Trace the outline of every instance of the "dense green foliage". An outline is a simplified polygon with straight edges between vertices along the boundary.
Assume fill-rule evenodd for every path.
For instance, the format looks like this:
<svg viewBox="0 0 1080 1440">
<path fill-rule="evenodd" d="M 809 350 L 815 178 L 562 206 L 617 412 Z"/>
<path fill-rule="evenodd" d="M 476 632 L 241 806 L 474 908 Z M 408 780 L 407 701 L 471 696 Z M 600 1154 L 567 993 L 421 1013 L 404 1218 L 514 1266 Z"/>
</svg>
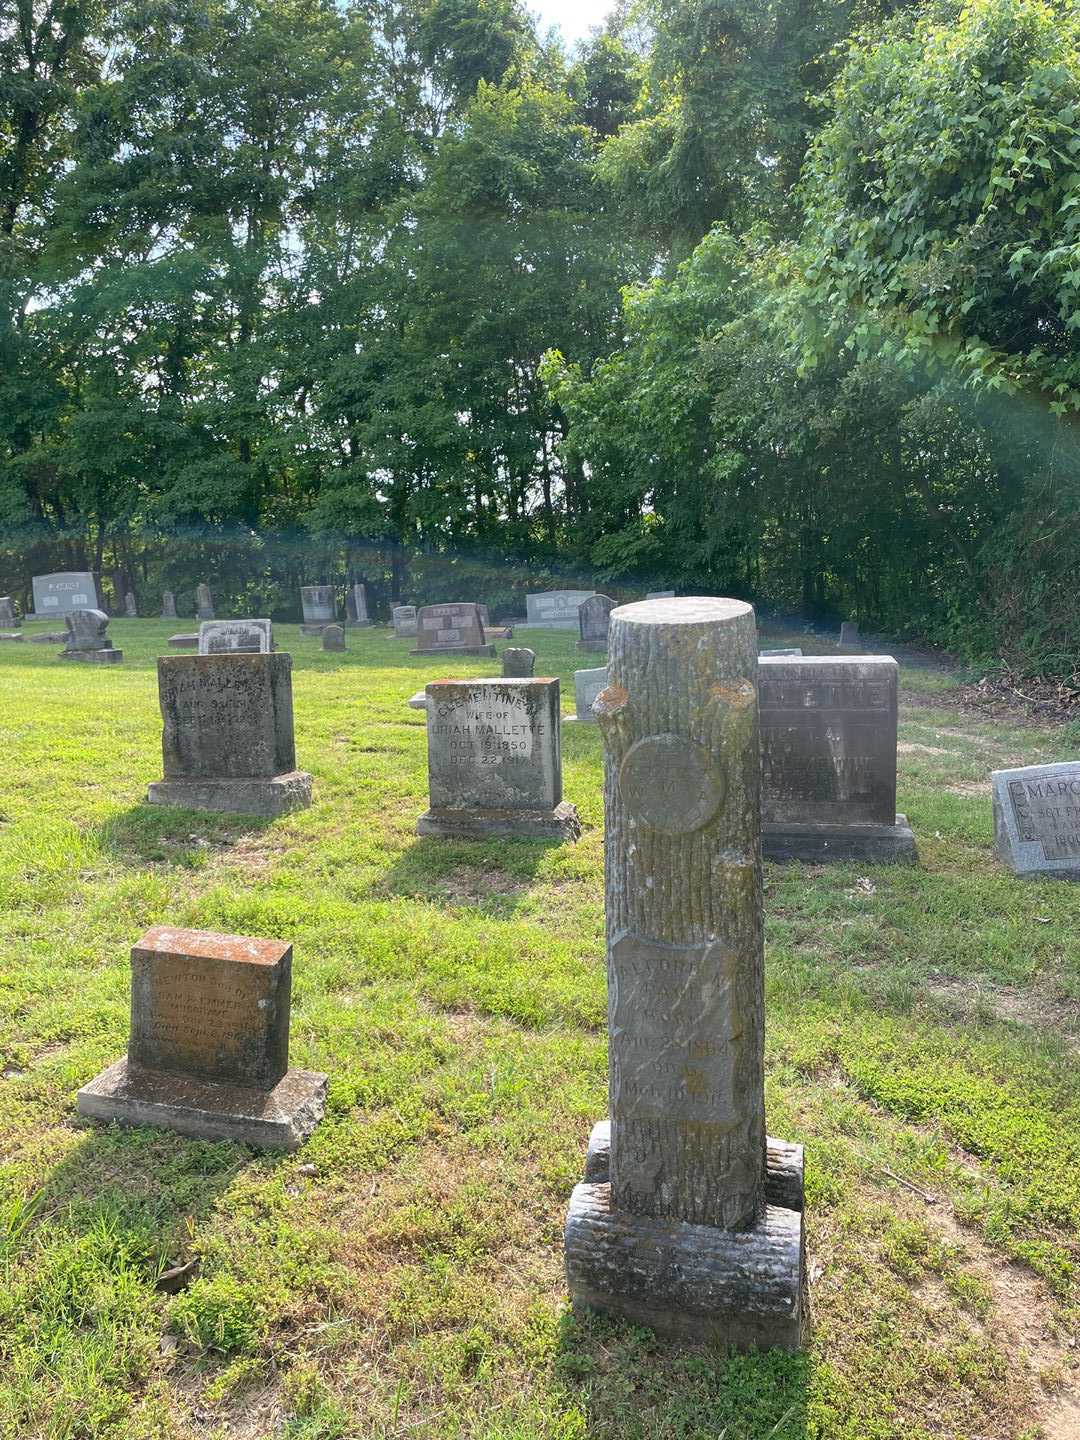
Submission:
<svg viewBox="0 0 1080 1440">
<path fill-rule="evenodd" d="M 1080 20 L 1067 0 L 638 0 L 571 56 L 538 33 L 519 0 L 379 0 L 339 7 L 330 0 L 0 1 L 0 589 L 24 593 L 30 573 L 66 565 L 121 570 L 149 609 L 163 584 L 183 593 L 209 577 L 221 601 L 290 612 L 301 579 L 367 578 L 377 597 L 445 598 L 483 568 L 485 597 L 520 611 L 516 593 L 560 572 L 614 588 L 653 580 L 863 621 L 1052 669 L 1076 666 L 1080 512 Z"/>
</svg>

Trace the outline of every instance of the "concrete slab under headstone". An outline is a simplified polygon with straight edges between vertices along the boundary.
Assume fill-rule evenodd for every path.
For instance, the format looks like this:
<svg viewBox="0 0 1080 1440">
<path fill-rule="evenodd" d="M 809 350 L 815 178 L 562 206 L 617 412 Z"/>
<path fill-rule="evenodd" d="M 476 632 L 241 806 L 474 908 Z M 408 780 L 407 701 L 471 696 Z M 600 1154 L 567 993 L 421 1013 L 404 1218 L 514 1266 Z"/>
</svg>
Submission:
<svg viewBox="0 0 1080 1440">
<path fill-rule="evenodd" d="M 276 816 L 311 805 L 312 775 L 296 769 L 291 678 L 292 657 L 283 651 L 269 654 L 220 654 L 158 657 L 158 685 L 163 724 L 162 740 L 164 779 L 149 786 L 148 803 L 231 813 Z"/>
<path fill-rule="evenodd" d="M 994 846 L 996 857 L 1016 874 L 1029 877 L 1055 877 L 1080 881 L 1080 760 L 992 771 Z"/>
<path fill-rule="evenodd" d="M 526 594 L 526 625 L 539 627 L 576 630 L 578 626 L 578 607 L 595 591 L 575 590 L 555 590 Z"/>
<path fill-rule="evenodd" d="M 762 759 L 762 843 L 765 859 L 822 862 L 846 860 L 886 863 L 915 863 L 917 856 L 914 838 L 905 817 L 896 813 L 897 663 L 889 656 L 806 656 L 799 658 L 760 657 L 758 664 Z"/>
<path fill-rule="evenodd" d="M 497 834 L 576 841 L 581 831 L 575 807 L 563 801 L 559 723 L 559 680 L 547 678 L 433 682 L 426 687 L 430 808 L 417 824 L 418 834 L 443 838 L 486 838 Z"/>
<path fill-rule="evenodd" d="M 479 604 L 464 602 L 448 602 L 420 608 L 417 617 L 417 647 L 409 653 L 416 655 L 479 655 L 493 658 L 496 653 L 494 644 L 487 644 Z"/>
<path fill-rule="evenodd" d="M 293 1150 L 308 1137 L 324 1113 L 327 1076 L 288 1068 L 292 946 L 284 942 L 157 926 L 148 931 L 132 950 L 131 1022 L 128 1053 L 78 1092 L 77 1111 L 88 1118 L 131 1125 L 156 1125 L 203 1138 Z"/>
</svg>

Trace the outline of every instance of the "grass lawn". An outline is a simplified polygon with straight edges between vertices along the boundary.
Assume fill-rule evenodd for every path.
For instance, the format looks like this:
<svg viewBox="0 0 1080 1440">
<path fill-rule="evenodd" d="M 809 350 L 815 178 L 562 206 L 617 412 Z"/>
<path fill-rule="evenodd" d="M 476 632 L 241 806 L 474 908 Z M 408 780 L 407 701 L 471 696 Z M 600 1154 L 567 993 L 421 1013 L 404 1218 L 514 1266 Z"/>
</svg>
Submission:
<svg viewBox="0 0 1080 1440">
<path fill-rule="evenodd" d="M 448 674 L 446 661 L 417 659 L 384 629 L 349 633 L 349 653 L 335 656 L 283 625 L 276 639 L 293 653 L 298 764 L 316 776 L 313 808 L 272 823 L 145 807 L 146 784 L 161 775 L 154 657 L 182 622 L 113 621 L 109 632 L 126 656 L 118 669 L 63 665 L 52 646 L 0 645 L 0 1436 L 10 1440 L 169 1437 L 422 1440 L 982 1440 L 1080 1437 L 1080 884 L 1014 879 L 991 859 L 990 768 L 1078 756 L 1062 733 L 972 720 L 950 705 L 947 675 L 903 669 L 899 803 L 918 836 L 918 868 L 766 867 L 768 1130 L 806 1143 L 808 1235 L 814 1330 L 805 1356 L 741 1355 L 659 1344 L 648 1331 L 566 1310 L 560 1230 L 592 1122 L 606 1113 L 600 734 L 590 725 L 564 727 L 564 790 L 585 826 L 580 844 L 417 840 L 413 825 L 426 804 L 425 717 L 404 702 L 424 681 Z M 330 1073 L 328 1116 L 307 1146 L 289 1158 L 155 1132 L 95 1128 L 75 1118 L 74 1091 L 126 1048 L 131 943 L 158 921 L 293 941 L 292 1063 Z M 536 629 L 520 633 L 572 701 L 573 637 Z M 173 1296 L 154 1288 L 161 1269 L 198 1257 L 198 1278 Z M 466 658 L 453 673 L 481 676 L 491 662 Z"/>
</svg>

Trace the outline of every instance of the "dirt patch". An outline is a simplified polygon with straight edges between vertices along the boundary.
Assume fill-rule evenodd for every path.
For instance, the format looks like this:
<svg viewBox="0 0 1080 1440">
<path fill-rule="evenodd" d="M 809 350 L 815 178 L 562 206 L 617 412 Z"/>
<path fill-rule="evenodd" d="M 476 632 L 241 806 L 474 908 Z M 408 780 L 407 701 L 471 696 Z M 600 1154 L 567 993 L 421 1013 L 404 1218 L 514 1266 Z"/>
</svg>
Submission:
<svg viewBox="0 0 1080 1440">
<path fill-rule="evenodd" d="M 283 842 L 267 833 L 254 833 L 243 836 L 230 846 L 225 859 L 230 868 L 242 870 L 248 875 L 261 876 L 271 870 L 276 859 L 285 849 Z"/>
<path fill-rule="evenodd" d="M 1033 677 L 1022 677 L 1010 671 L 984 676 L 977 684 L 958 687 L 957 698 L 962 707 L 996 718 L 1013 719 L 1018 713 L 1028 719 L 1043 723 L 1066 723 L 1080 719 L 1080 671 L 1065 679 Z"/>
<path fill-rule="evenodd" d="M 440 878 L 439 889 L 452 903 L 474 903 L 496 894 L 513 894 L 521 892 L 528 888 L 519 877 L 495 870 L 482 869 L 478 867 L 461 866 Z"/>
<path fill-rule="evenodd" d="M 910 742 L 897 742 L 897 754 L 924 754 L 938 756 L 954 756 L 956 752 L 945 748 Z"/>
<path fill-rule="evenodd" d="M 998 1019 L 1019 1023 L 1060 1035 L 1074 1053 L 1080 1054 L 1080 1003 L 1037 991 L 1024 991 L 987 982 L 975 982 L 952 978 L 938 978 L 927 983 L 926 988 L 930 994 L 943 1001 L 961 1018 L 970 1018 L 981 1006 L 989 1008 Z"/>
<path fill-rule="evenodd" d="M 946 793 L 965 797 L 976 796 L 989 796 L 992 792 L 992 784 L 988 781 L 972 781 L 968 782 L 955 782 L 943 787 Z"/>
</svg>

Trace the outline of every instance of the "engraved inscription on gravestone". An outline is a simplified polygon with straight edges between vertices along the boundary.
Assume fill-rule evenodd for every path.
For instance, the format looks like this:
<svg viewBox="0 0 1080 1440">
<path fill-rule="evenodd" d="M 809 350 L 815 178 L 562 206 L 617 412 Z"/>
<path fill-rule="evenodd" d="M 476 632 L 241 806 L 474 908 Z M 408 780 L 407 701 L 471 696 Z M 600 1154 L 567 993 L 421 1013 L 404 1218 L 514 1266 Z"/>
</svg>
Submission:
<svg viewBox="0 0 1080 1440">
<path fill-rule="evenodd" d="M 238 653 L 269 653 L 273 650 L 272 624 L 269 618 L 210 621 L 201 623 L 198 634 L 198 654 L 203 655 Z"/>
<path fill-rule="evenodd" d="M 412 654 L 442 653 L 476 654 L 492 657 L 496 654 L 494 645 L 486 642 L 479 605 L 472 603 L 452 602 L 423 607 L 417 612 L 417 646 Z"/>
<path fill-rule="evenodd" d="M 76 609 L 96 610 L 101 608 L 99 591 L 93 574 L 89 572 L 72 572 L 32 577 L 34 611 L 36 616 L 46 618 L 65 616 Z"/>
<path fill-rule="evenodd" d="M 527 625 L 542 627 L 576 629 L 578 625 L 578 607 L 594 592 L 581 590 L 553 591 L 526 594 Z"/>
<path fill-rule="evenodd" d="M 1045 874 L 1080 880 L 1080 761 L 1032 766 L 992 772 L 994 843 L 997 856 L 1018 874 Z"/>
</svg>

